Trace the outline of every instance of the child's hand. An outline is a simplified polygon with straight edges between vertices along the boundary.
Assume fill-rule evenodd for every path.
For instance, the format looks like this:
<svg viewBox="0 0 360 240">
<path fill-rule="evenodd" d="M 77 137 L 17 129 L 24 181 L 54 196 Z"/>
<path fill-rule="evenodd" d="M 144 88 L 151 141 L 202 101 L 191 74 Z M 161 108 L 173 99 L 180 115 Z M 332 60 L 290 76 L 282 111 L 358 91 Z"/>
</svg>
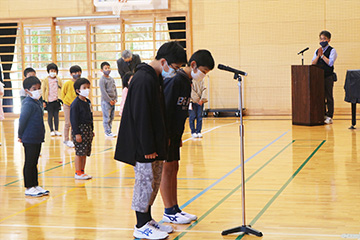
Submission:
<svg viewBox="0 0 360 240">
<path fill-rule="evenodd" d="M 115 105 L 115 101 L 110 101 L 110 105 L 113 105 L 111 106 Z"/>
<path fill-rule="evenodd" d="M 46 108 L 46 104 L 47 103 L 43 102 L 43 107 Z"/>
<path fill-rule="evenodd" d="M 201 100 L 197 103 L 201 106 L 203 105 L 203 101 Z"/>
<path fill-rule="evenodd" d="M 82 136 L 79 134 L 78 134 L 74 137 L 76 137 L 76 142 L 81 143 L 82 141 Z"/>
<path fill-rule="evenodd" d="M 22 143 L 22 142 L 21 138 L 18 138 L 18 142 L 21 143 Z"/>
<path fill-rule="evenodd" d="M 155 159 L 158 155 L 155 151 L 154 153 L 146 155 L 145 154 L 145 159 Z"/>
</svg>

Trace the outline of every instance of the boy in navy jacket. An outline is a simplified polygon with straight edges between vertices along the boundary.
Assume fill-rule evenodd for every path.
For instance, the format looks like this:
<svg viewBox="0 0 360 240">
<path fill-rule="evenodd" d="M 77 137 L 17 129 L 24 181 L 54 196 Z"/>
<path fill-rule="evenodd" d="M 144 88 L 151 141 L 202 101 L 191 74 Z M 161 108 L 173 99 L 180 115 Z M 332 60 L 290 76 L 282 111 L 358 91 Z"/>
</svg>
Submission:
<svg viewBox="0 0 360 240">
<path fill-rule="evenodd" d="M 192 80 L 199 81 L 203 79 L 207 73 L 211 71 L 214 67 L 214 60 L 210 52 L 206 50 L 199 50 L 191 56 L 188 65 L 184 68 L 179 70 L 174 77 L 165 79 L 164 84 L 164 91 L 166 110 L 166 120 L 167 134 L 169 146 L 166 160 L 163 165 L 162 179 L 161 182 L 160 189 L 165 208 L 165 212 L 163 216 L 163 221 L 166 222 L 178 224 L 187 224 L 197 219 L 197 216 L 184 212 L 179 208 L 177 198 L 177 175 L 179 167 L 180 153 L 180 148 L 182 145 L 182 135 L 184 131 L 185 122 L 188 116 L 188 112 L 191 92 L 191 84 Z"/>
<path fill-rule="evenodd" d="M 25 196 L 38 197 L 49 194 L 49 191 L 45 190 L 38 185 L 38 172 L 37 168 L 38 160 L 40 154 L 42 142 L 44 142 L 45 130 L 43 119 L 42 101 L 39 101 L 41 94 L 41 82 L 36 76 L 32 76 L 25 79 L 23 83 L 24 90 L 29 95 L 23 100 L 19 122 L 18 137 L 20 142 L 23 144 L 25 153 L 25 161 L 23 170 L 24 180 L 24 184 L 26 188 L 25 192 Z"/>
</svg>

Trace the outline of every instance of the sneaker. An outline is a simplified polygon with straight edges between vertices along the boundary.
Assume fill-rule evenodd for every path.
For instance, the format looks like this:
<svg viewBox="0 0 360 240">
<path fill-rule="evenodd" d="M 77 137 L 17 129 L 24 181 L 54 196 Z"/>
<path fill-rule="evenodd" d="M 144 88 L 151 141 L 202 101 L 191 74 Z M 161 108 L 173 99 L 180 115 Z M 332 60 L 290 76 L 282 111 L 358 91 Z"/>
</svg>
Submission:
<svg viewBox="0 0 360 240">
<path fill-rule="evenodd" d="M 333 122 L 332 118 L 328 117 L 324 120 L 325 125 L 326 124 L 332 124 Z"/>
<path fill-rule="evenodd" d="M 161 231 L 150 224 L 150 222 L 149 222 L 140 228 L 134 227 L 134 231 L 133 235 L 135 238 L 142 239 L 165 239 L 169 236 L 168 233 Z"/>
<path fill-rule="evenodd" d="M 198 138 L 203 138 L 203 135 L 201 133 L 197 133 Z"/>
<path fill-rule="evenodd" d="M 169 233 L 168 234 L 173 232 L 175 230 L 171 227 L 173 226 L 168 225 L 164 225 L 160 224 L 153 219 L 148 223 L 152 226 L 161 231 L 165 232 Z"/>
<path fill-rule="evenodd" d="M 62 133 L 57 131 L 55 131 L 55 135 L 58 136 L 62 136 Z"/>
<path fill-rule="evenodd" d="M 179 213 L 192 221 L 196 221 L 197 220 L 197 216 L 195 215 L 190 214 L 183 211 L 182 211 Z"/>
<path fill-rule="evenodd" d="M 173 214 L 166 214 L 164 213 L 162 221 L 165 222 L 177 224 L 189 224 L 191 221 L 192 220 L 188 218 L 179 213 Z"/>
<path fill-rule="evenodd" d="M 51 136 L 55 136 L 56 135 L 54 131 L 53 130 L 50 134 Z"/>
<path fill-rule="evenodd" d="M 64 141 L 64 144 L 70 148 L 74 148 L 75 147 L 73 142 L 71 141 Z"/>
<path fill-rule="evenodd" d="M 198 134 L 197 133 L 193 133 L 191 134 L 193 138 L 198 138 Z"/>
<path fill-rule="evenodd" d="M 40 197 L 44 195 L 45 194 L 41 193 L 38 189 L 35 188 L 37 187 L 32 187 L 30 188 L 29 188 L 25 190 L 25 194 L 26 196 L 35 197 Z"/>
<path fill-rule="evenodd" d="M 42 188 L 43 187 L 37 186 L 35 188 L 44 195 L 49 195 L 49 191 Z"/>
<path fill-rule="evenodd" d="M 80 180 L 88 180 L 92 178 L 92 176 L 85 174 L 83 174 L 79 175 L 75 173 L 75 179 Z"/>
<path fill-rule="evenodd" d="M 104 135 L 107 137 L 116 137 L 118 135 L 111 133 L 107 134 Z"/>
</svg>

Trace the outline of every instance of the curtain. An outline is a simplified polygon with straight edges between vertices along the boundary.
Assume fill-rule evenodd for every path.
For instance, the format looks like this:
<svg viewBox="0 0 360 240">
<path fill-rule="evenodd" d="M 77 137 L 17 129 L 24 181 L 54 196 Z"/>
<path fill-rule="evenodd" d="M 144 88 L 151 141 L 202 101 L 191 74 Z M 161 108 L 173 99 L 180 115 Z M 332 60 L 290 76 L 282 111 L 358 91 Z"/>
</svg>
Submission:
<svg viewBox="0 0 360 240">
<path fill-rule="evenodd" d="M 17 33 L 17 28 L 12 28 L 6 29 L 0 28 L 0 49 L 0 53 L 11 53 L 8 55 L 0 55 L 1 59 L 2 69 L 3 71 L 10 71 L 12 66 L 12 63 L 5 63 L 5 64 L 2 62 L 12 62 L 14 57 L 15 46 L 1 46 L 4 44 L 15 44 L 16 42 L 16 37 L 1 37 L 1 36 L 10 35 L 16 35 Z M 10 80 L 10 73 L 6 72 L 4 72 L 3 75 L 4 79 L 0 79 L 4 82 L 6 88 L 12 89 L 12 84 Z M 4 112 L 13 112 L 13 108 L 11 107 L 7 107 L 5 106 L 13 105 L 13 99 L 5 99 L 3 100 Z M 1 22 L 0 27 L 6 27 L 17 26 L 17 23 L 2 23 Z M 5 90 L 4 97 L 11 97 L 14 95 L 13 94 L 12 90 Z M 3 80 L 8 80 L 6 81 Z"/>
</svg>

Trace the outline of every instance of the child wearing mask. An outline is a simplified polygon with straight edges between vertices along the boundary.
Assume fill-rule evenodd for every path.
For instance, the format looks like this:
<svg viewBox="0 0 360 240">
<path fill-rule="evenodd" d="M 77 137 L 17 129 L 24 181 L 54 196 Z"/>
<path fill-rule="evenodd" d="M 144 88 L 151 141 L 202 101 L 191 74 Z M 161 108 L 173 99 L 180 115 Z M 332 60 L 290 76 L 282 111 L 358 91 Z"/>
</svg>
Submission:
<svg viewBox="0 0 360 240">
<path fill-rule="evenodd" d="M 177 224 L 187 224 L 197 219 L 197 216 L 192 214 L 187 213 L 181 210 L 178 205 L 177 192 L 177 176 L 179 168 L 180 152 L 180 148 L 182 145 L 182 135 L 184 131 L 185 123 L 188 116 L 188 111 L 192 89 L 191 82 L 202 80 L 203 77 L 214 68 L 215 63 L 211 53 L 207 50 L 199 50 L 191 56 L 187 66 L 179 70 L 175 76 L 164 80 L 164 91 L 166 111 L 165 110 L 166 118 L 167 135 L 169 144 L 167 157 L 163 165 L 162 178 L 160 188 L 161 193 L 165 208 L 162 221 Z"/>
<path fill-rule="evenodd" d="M 75 147 L 76 154 L 75 159 L 75 179 L 82 180 L 87 180 L 93 177 L 85 173 L 86 157 L 91 155 L 92 140 L 95 134 L 93 131 L 94 128 L 93 123 L 93 117 L 91 103 L 89 99 L 87 98 L 90 92 L 90 81 L 84 78 L 79 78 L 74 84 L 74 89 L 77 96 L 71 105 L 70 114 L 70 118 L 72 130 L 72 136 Z"/>
<path fill-rule="evenodd" d="M 110 65 L 108 62 L 105 62 L 101 63 L 101 71 L 103 72 L 103 76 L 100 79 L 99 83 L 101 94 L 101 105 L 103 116 L 103 125 L 105 133 L 105 136 L 110 137 L 116 137 L 116 134 L 113 134 L 111 129 L 112 127 L 112 122 L 114 118 L 115 106 L 115 105 L 117 101 L 117 93 L 115 81 L 110 75 L 111 70 Z"/>
<path fill-rule="evenodd" d="M 61 98 L 63 102 L 63 108 L 65 120 L 64 133 L 64 144 L 69 147 L 72 148 L 74 147 L 74 144 L 71 140 L 70 142 L 69 133 L 71 125 L 70 120 L 70 106 L 77 96 L 74 89 L 74 85 L 75 81 L 81 77 L 82 70 L 80 66 L 76 65 L 70 67 L 70 73 L 72 77 L 72 79 L 65 82 L 62 88 L 61 97 Z"/>
<path fill-rule="evenodd" d="M 23 144 L 25 153 L 25 161 L 23 170 L 24 180 L 24 184 L 26 188 L 25 193 L 26 196 L 34 197 L 38 197 L 49 194 L 49 191 L 39 186 L 38 179 L 38 172 L 37 168 L 38 160 L 40 154 L 42 142 L 44 142 L 45 130 L 43 119 L 43 114 L 42 105 L 39 100 L 41 96 L 41 82 L 36 76 L 32 76 L 25 79 L 23 83 L 23 87 L 28 96 L 23 101 L 19 122 L 18 135 L 18 141 Z"/>
<path fill-rule="evenodd" d="M 61 133 L 57 130 L 59 130 L 59 111 L 61 107 L 61 99 L 60 101 L 61 93 L 62 81 L 57 78 L 58 70 L 58 66 L 54 63 L 50 63 L 52 64 L 47 65 L 47 71 L 49 76 L 44 79 L 42 83 L 42 87 L 43 105 L 46 110 L 47 110 L 48 114 L 48 123 L 50 130 L 50 136 L 61 136 Z M 55 132 L 54 129 L 54 124 L 55 126 Z"/>
</svg>

